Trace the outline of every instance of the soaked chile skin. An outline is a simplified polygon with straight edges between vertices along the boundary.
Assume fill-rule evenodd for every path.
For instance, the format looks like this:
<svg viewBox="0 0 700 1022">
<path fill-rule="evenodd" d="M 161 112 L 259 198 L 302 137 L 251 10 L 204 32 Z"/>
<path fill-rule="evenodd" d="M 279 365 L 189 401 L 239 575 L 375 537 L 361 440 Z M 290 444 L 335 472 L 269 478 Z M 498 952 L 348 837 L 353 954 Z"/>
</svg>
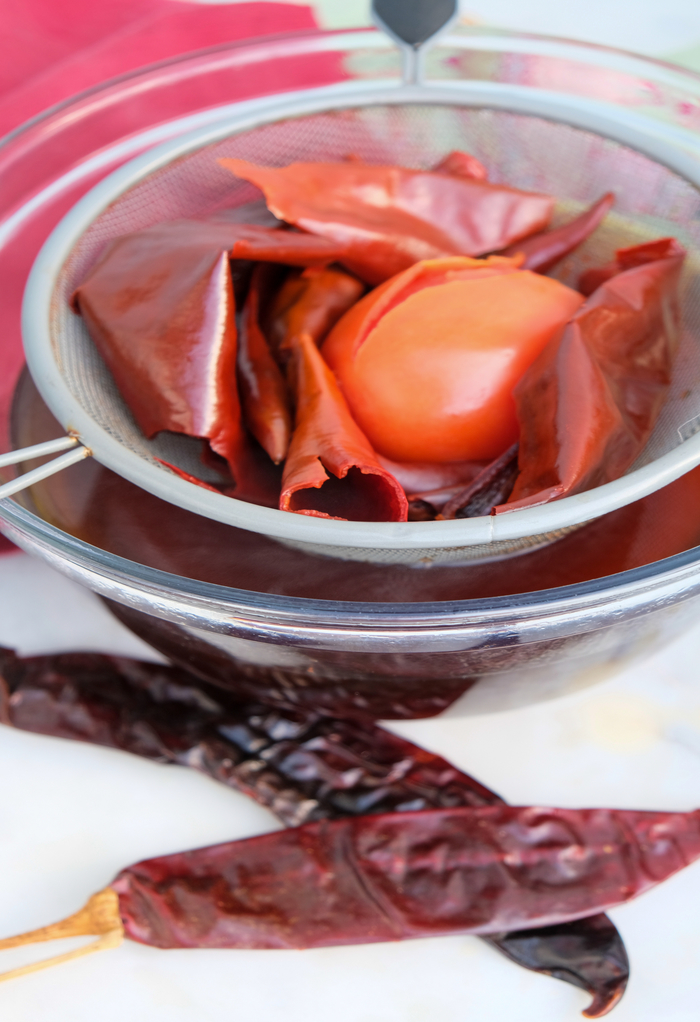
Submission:
<svg viewBox="0 0 700 1022">
<path fill-rule="evenodd" d="M 593 488 L 620 477 L 644 448 L 669 390 L 673 362 L 678 344 L 678 283 L 686 251 L 674 240 L 668 238 L 660 258 L 658 242 L 636 253 L 642 262 L 604 282 L 574 315 L 560 338 L 552 340 L 523 376 L 514 391 L 520 429 L 519 474 L 508 502 L 495 508 L 496 514 L 536 505 Z"/>
<path fill-rule="evenodd" d="M 332 373 L 309 334 L 302 333 L 295 342 L 293 372 L 296 390 L 296 423 L 283 472 L 280 509 L 318 517 L 358 521 L 406 521 L 408 510 L 407 499 L 401 486 L 380 464 L 373 450 L 352 417 Z"/>
<path fill-rule="evenodd" d="M 32 488 L 32 497 L 41 516 L 68 532 L 102 549 L 178 575 L 250 591 L 311 598 L 390 603 L 474 599 L 527 592 L 583 582 L 654 562 L 700 544 L 700 467 L 656 493 L 598 519 L 545 548 L 500 562 L 462 566 L 436 566 L 421 571 L 405 566 L 374 565 L 306 554 L 266 537 L 217 523 L 158 499 L 88 458 Z M 13 413 L 13 445 L 18 448 L 54 438 L 61 428 L 45 405 L 26 371 L 17 390 Z M 386 707 L 378 716 L 402 716 Z"/>
<path fill-rule="evenodd" d="M 127 937 L 157 947 L 283 948 L 297 949 L 548 926 L 591 915 L 642 894 L 700 857 L 700 811 L 684 813 L 596 809 L 577 810 L 497 805 L 411 811 L 306 823 L 296 828 L 143 861 L 123 870 L 110 887 L 118 894 L 120 913 Z"/>
<path fill-rule="evenodd" d="M 594 267 L 582 274 L 579 280 L 578 289 L 583 295 L 590 296 L 601 286 L 609 280 L 626 270 L 632 269 L 660 259 L 664 259 L 674 254 L 680 254 L 680 248 L 675 240 L 671 238 L 664 238 L 617 250 L 615 259 L 601 267 Z"/>
<path fill-rule="evenodd" d="M 445 520 L 459 518 L 476 517 L 490 514 L 494 506 L 505 503 L 509 497 L 518 474 L 518 453 L 519 445 L 517 441 L 498 458 L 483 469 L 470 484 L 458 492 L 443 508 L 442 515 Z"/>
<path fill-rule="evenodd" d="M 606 193 L 603 197 L 577 217 L 560 227 L 531 236 L 523 241 L 509 246 L 498 254 L 506 256 L 514 256 L 520 254 L 524 256 L 523 268 L 545 274 L 558 262 L 586 240 L 601 222 L 614 203 L 614 193 Z M 583 291 L 585 295 L 591 292 Z"/>
<path fill-rule="evenodd" d="M 354 417 L 379 455 L 397 462 L 457 462 L 493 459 L 518 437 L 518 425 L 512 391 L 515 384 L 552 338 L 558 335 L 583 301 L 582 296 L 559 282 L 520 268 L 521 260 L 495 256 L 484 260 L 458 257 L 421 261 L 371 292 L 342 317 L 322 344 L 322 354 L 336 375 Z"/>
<path fill-rule="evenodd" d="M 253 272 L 247 298 L 240 317 L 238 337 L 238 358 L 237 362 L 239 393 L 246 425 L 275 464 L 280 464 L 286 456 L 292 432 L 292 419 L 288 389 L 281 371 L 271 352 L 259 323 L 260 305 L 261 267 L 259 263 Z"/>
<path fill-rule="evenodd" d="M 550 197 L 451 173 L 415 170 L 393 166 L 372 166 L 357 162 L 333 163 L 295 163 L 283 168 L 261 166 L 238 159 L 225 158 L 218 161 L 237 176 L 257 185 L 264 193 L 269 209 L 281 219 L 348 247 L 339 261 L 368 284 L 379 284 L 421 260 L 454 255 L 478 256 L 494 252 L 544 229 L 549 223 L 555 201 Z"/>
<path fill-rule="evenodd" d="M 310 712 L 283 713 L 260 705 L 236 703 L 223 691 L 204 684 L 178 668 L 89 653 L 71 653 L 18 659 L 11 650 L 0 650 L 0 720 L 5 724 L 29 731 L 116 748 L 153 760 L 191 767 L 255 799 L 292 827 L 308 821 L 358 815 L 445 807 L 502 805 L 500 797 L 441 758 L 376 726 L 324 717 Z M 484 936 L 488 943 L 521 966 L 562 979 L 590 992 L 595 1000 L 584 1014 L 596 1018 L 610 1010 L 623 994 L 630 971 L 624 945 L 612 922 L 602 914 L 558 926 Z"/>
<path fill-rule="evenodd" d="M 227 460 L 236 485 L 236 497 L 267 504 L 268 476 L 247 436 L 236 385 L 237 338 L 234 295 L 228 259 L 254 259 L 305 265 L 330 261 L 343 249 L 320 238 L 248 224 L 179 221 L 158 225 L 112 241 L 73 298 L 74 307 L 82 314 L 92 338 L 105 359 L 126 402 L 147 438 L 166 430 L 209 440 L 212 450 Z"/>
<path fill-rule="evenodd" d="M 437 173 L 449 174 L 453 176 L 476 180 L 487 181 L 488 173 L 483 164 L 472 155 L 463 151 L 455 150 L 446 155 L 432 170 Z"/>
</svg>

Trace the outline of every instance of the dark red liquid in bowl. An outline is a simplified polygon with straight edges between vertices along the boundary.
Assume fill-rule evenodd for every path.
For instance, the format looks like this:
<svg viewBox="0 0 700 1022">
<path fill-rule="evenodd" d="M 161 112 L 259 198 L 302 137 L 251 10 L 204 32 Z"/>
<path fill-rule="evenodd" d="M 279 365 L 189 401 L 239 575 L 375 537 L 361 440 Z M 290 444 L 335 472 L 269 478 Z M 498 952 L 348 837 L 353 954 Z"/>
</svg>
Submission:
<svg viewBox="0 0 700 1022">
<path fill-rule="evenodd" d="M 33 487 L 30 497 L 42 518 L 95 546 L 149 566 L 197 580 L 256 592 L 326 600 L 397 603 L 466 600 L 518 594 L 579 583 L 643 566 L 700 544 L 700 467 L 655 494 L 601 518 L 542 549 L 500 561 L 462 566 L 407 567 L 374 565 L 306 554 L 272 539 L 212 521 L 160 500 L 89 459 Z M 26 372 L 17 388 L 13 412 L 14 446 L 24 446 L 60 435 L 62 431 L 43 402 Z"/>
</svg>

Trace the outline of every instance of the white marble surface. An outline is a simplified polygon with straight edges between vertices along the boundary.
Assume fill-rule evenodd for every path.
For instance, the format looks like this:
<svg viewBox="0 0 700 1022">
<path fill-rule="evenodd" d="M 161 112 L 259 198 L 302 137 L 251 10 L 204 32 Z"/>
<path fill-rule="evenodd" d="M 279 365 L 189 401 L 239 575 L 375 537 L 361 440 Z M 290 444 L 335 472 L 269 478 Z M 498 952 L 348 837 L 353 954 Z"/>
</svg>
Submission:
<svg viewBox="0 0 700 1022">
<path fill-rule="evenodd" d="M 253 1017 L 260 1022 L 368 1022 L 563 1022 L 575 1019 L 587 1002 L 584 994 L 568 985 L 519 970 L 475 938 L 459 937 L 303 952 L 159 951 L 132 944 L 0 986 L 0 1019 L 16 1022 L 212 1022 Z M 0 728 L 0 937 L 57 920 L 77 908 L 122 867 L 141 858 L 268 831 L 278 825 L 266 811 L 212 781 L 182 769 L 151 764 L 124 754 Z M 677 809 L 700 806 L 700 626 L 651 660 L 585 692 L 527 709 L 471 718 L 430 720 L 390 725 L 397 731 L 453 760 L 515 803 Z M 611 912 L 625 939 L 634 969 L 627 994 L 613 1015 L 617 1022 L 696 1022 L 700 1008 L 700 863 L 635 902 Z M 152 651 L 115 622 L 95 597 L 24 554 L 0 558 L 0 642 L 25 654 L 66 649 L 89 649 L 153 657 Z M 48 946 L 0 954 L 0 968 L 8 968 L 46 953 Z"/>
</svg>

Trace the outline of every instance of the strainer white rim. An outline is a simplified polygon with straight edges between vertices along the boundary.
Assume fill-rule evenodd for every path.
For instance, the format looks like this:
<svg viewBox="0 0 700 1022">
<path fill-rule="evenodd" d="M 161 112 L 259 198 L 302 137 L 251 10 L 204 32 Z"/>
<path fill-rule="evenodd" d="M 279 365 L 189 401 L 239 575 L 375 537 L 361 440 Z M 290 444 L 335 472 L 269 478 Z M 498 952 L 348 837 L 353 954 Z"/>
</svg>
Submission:
<svg viewBox="0 0 700 1022">
<path fill-rule="evenodd" d="M 371 104 L 435 104 L 493 108 L 542 117 L 594 132 L 629 146 L 662 163 L 700 189 L 700 137 L 636 112 L 622 112 L 611 104 L 526 86 L 473 81 L 456 81 L 408 86 L 364 81 L 275 95 L 234 105 L 222 119 L 212 122 L 211 110 L 202 112 L 201 125 L 131 160 L 90 190 L 59 223 L 37 257 L 26 287 L 22 313 L 23 343 L 30 371 L 47 405 L 66 429 L 76 434 L 102 464 L 166 501 L 230 525 L 290 541 L 330 547 L 355 547 L 403 550 L 455 548 L 538 535 L 577 525 L 642 498 L 676 479 L 700 463 L 700 432 L 679 444 L 673 451 L 613 482 L 550 504 L 500 515 L 443 522 L 401 523 L 337 522 L 260 507 L 209 491 L 153 466 L 109 435 L 86 413 L 62 379 L 51 340 L 51 308 L 57 276 L 79 238 L 101 212 L 122 193 L 168 163 L 206 145 L 259 126 L 290 117 Z"/>
</svg>

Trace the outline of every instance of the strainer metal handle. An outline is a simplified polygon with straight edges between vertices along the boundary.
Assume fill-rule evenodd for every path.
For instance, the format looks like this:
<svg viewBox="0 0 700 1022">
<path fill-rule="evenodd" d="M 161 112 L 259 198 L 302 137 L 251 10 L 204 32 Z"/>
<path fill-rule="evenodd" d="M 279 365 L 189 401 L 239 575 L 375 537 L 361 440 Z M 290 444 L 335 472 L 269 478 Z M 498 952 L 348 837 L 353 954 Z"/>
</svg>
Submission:
<svg viewBox="0 0 700 1022">
<path fill-rule="evenodd" d="M 434 43 L 437 39 L 459 16 L 459 0 L 372 0 L 372 17 L 376 25 L 387 34 L 401 47 L 403 54 L 403 74 L 404 84 L 419 84 L 422 76 L 422 58 L 428 45 Z"/>
<path fill-rule="evenodd" d="M 0 455 L 0 469 L 39 457 L 45 456 L 63 451 L 67 453 L 0 486 L 0 500 L 8 497 L 66 468 L 91 455 L 90 449 L 81 443 L 76 436 L 68 435 L 56 439 Z"/>
</svg>

